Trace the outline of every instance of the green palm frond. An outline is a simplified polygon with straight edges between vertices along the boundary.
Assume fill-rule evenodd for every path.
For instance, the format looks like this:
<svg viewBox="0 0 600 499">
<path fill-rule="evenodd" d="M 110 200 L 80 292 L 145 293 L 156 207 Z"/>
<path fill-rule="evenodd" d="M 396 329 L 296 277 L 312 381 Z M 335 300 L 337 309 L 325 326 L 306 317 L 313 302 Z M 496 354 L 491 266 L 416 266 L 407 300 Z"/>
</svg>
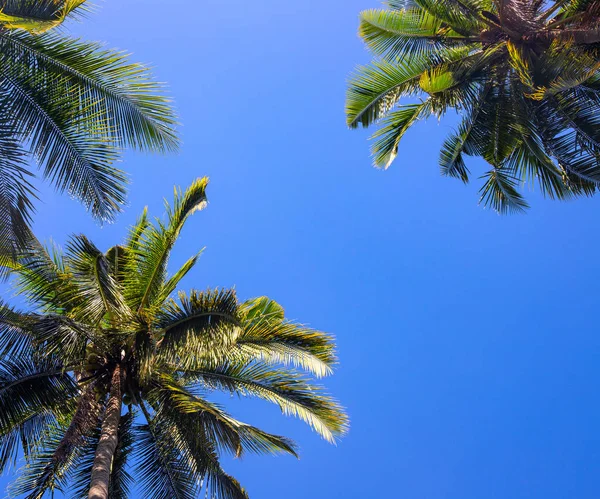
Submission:
<svg viewBox="0 0 600 499">
<path fill-rule="evenodd" d="M 258 364 L 240 365 L 235 364 L 231 365 L 223 364 L 211 369 L 209 365 L 206 370 L 187 370 L 183 379 L 189 382 L 194 380 L 201 381 L 206 387 L 225 390 L 229 391 L 234 394 L 255 396 L 278 405 L 284 414 L 298 417 L 308 424 L 327 441 L 334 442 L 336 437 L 343 435 L 346 431 L 348 422 L 340 406 L 317 386 L 309 384 L 304 378 L 294 373 L 278 369 L 271 366 Z"/>
<path fill-rule="evenodd" d="M 480 90 L 479 96 L 465 112 L 463 119 L 456 132 L 449 135 L 442 146 L 439 163 L 442 175 L 461 179 L 464 183 L 468 183 L 469 179 L 469 171 L 464 161 L 463 153 L 471 156 L 479 153 L 478 146 L 482 141 L 480 137 L 481 130 L 477 125 L 477 120 L 485 105 L 487 96 L 490 90 L 490 85 Z"/>
<path fill-rule="evenodd" d="M 181 280 L 189 273 L 196 264 L 202 252 L 201 250 L 199 253 L 190 258 L 170 277 L 163 283 L 156 299 L 156 303 L 161 305 L 165 303 L 176 289 Z"/>
<path fill-rule="evenodd" d="M 81 303 L 77 315 L 85 318 L 92 323 L 99 323 L 106 315 L 109 321 L 122 321 L 132 314 L 127 306 L 118 282 L 110 271 L 110 263 L 102 252 L 88 239 L 82 234 L 71 238 L 67 246 L 66 260 L 67 264 L 72 271 L 72 282 L 75 287 L 74 291 L 77 301 Z"/>
<path fill-rule="evenodd" d="M 0 435 L 10 432 L 17 426 L 23 424 L 30 416 L 47 411 L 52 411 L 60 404 L 64 404 L 71 398 L 78 394 L 78 389 L 72 377 L 63 371 L 63 366 L 52 359 L 38 360 L 22 356 L 13 360 L 0 360 L 0 406 L 4 409 L 0 413 Z"/>
<path fill-rule="evenodd" d="M 270 364 L 279 364 L 301 368 L 318 377 L 326 376 L 332 374 L 332 367 L 337 361 L 334 345 L 333 338 L 323 333 L 289 321 L 284 320 L 284 311 L 280 305 L 266 297 L 260 297 L 248 301 L 241 305 L 240 309 L 245 316 L 245 324 L 230 354 L 230 359 L 245 362 L 256 360 Z"/>
<path fill-rule="evenodd" d="M 76 365 L 81 362 L 81 357 L 89 343 L 108 349 L 112 343 L 106 337 L 85 323 L 79 322 L 63 315 L 48 313 L 43 315 L 31 314 L 27 318 L 32 347 L 39 349 L 43 348 L 44 353 L 54 355 L 71 364 Z"/>
<path fill-rule="evenodd" d="M 31 333 L 31 321 L 28 315 L 0 301 L 0 359 L 15 357 L 24 351 L 31 347 L 32 338 Z"/>
<path fill-rule="evenodd" d="M 368 126 L 388 113 L 397 103 L 401 97 L 413 94 L 420 90 L 419 80 L 423 72 L 435 64 L 425 58 L 413 57 L 403 64 L 394 64 L 384 61 L 375 61 L 372 66 L 359 67 L 349 84 L 346 105 L 347 122 L 350 127 L 355 128 L 360 124 Z"/>
<path fill-rule="evenodd" d="M 153 431 L 155 437 L 161 437 L 162 448 L 156 448 L 155 457 L 162 455 L 164 462 L 172 463 L 171 467 L 165 469 L 171 470 L 166 477 L 156 475 L 147 490 L 154 495 L 150 497 L 168 497 L 166 494 L 170 489 L 174 491 L 173 483 L 177 484 L 178 472 L 181 468 L 187 468 L 188 480 L 193 479 L 193 485 L 188 485 L 189 489 L 197 491 L 198 496 L 204 488 L 206 496 L 225 499 L 249 499 L 246 493 L 237 480 L 225 473 L 220 464 L 217 453 L 210 441 L 204 438 L 202 433 L 193 432 L 193 427 L 173 425 L 158 414 L 147 427 Z"/>
<path fill-rule="evenodd" d="M 46 492 L 53 492 L 63 490 L 65 483 L 65 476 L 73 463 L 72 459 L 59 463 L 53 460 L 56 447 L 60 445 L 61 433 L 59 428 L 54 427 L 44 435 L 44 445 L 30 456 L 26 466 L 21 469 L 18 478 L 9 487 L 9 494 L 13 497 L 24 497 L 27 499 L 41 499 Z"/>
<path fill-rule="evenodd" d="M 240 312 L 244 317 L 246 324 L 250 326 L 255 326 L 264 323 L 281 323 L 285 317 L 285 313 L 283 308 L 280 304 L 266 296 L 262 296 L 247 300 L 240 305 Z"/>
<path fill-rule="evenodd" d="M 162 337 L 158 351 L 159 357 L 165 361 L 183 368 L 192 367 L 202 359 L 213 358 L 218 358 L 224 350 L 231 347 L 240 333 L 242 323 L 240 315 L 236 296 L 234 290 L 219 290 L 200 292 L 193 290 L 189 295 L 179 292 L 179 304 L 172 300 L 164 308 L 159 315 L 156 325 L 162 332 Z"/>
<path fill-rule="evenodd" d="M 12 257 L 14 248 L 22 249 L 26 246 L 29 233 L 28 226 L 31 220 L 31 215 L 33 211 L 33 201 L 37 196 L 35 190 L 30 182 L 32 175 L 26 167 L 26 153 L 20 143 L 18 135 L 8 121 L 6 116 L 0 114 L 0 253 Z"/>
<path fill-rule="evenodd" d="M 501 169 L 493 169 L 485 174 L 482 178 L 486 180 L 481 190 L 480 202 L 486 206 L 491 208 L 502 214 L 509 212 L 523 212 L 528 206 L 523 198 L 516 189 L 518 185 L 518 179 L 505 172 Z"/>
<path fill-rule="evenodd" d="M 77 303 L 74 299 L 74 286 L 69 272 L 65 269 L 62 252 L 57 246 L 44 246 L 33 236 L 28 239 L 26 247 L 18 252 L 16 258 L 1 258 L 0 263 L 15 276 L 15 286 L 18 293 L 26 298 L 33 305 L 48 310 L 65 312 L 72 310 Z"/>
<path fill-rule="evenodd" d="M 40 499 L 48 491 L 65 490 L 65 486 L 89 444 L 90 440 L 95 442 L 98 430 L 100 407 L 95 398 L 93 387 L 89 386 L 79 399 L 75 411 L 68 427 L 64 428 L 59 425 L 48 426 L 46 433 L 40 440 L 35 451 L 28 456 L 26 467 L 12 487 L 12 495 L 22 495 L 26 494 L 28 499 Z"/>
<path fill-rule="evenodd" d="M 85 0 L 0 0 L 0 64 L 2 76 L 0 80 L 0 157 L 0 253 L 7 254 L 24 246 L 36 194 L 30 183 L 31 170 L 27 166 L 31 155 L 37 161 L 45 179 L 49 180 L 59 192 L 65 192 L 82 203 L 95 218 L 102 222 L 114 220 L 125 200 L 127 176 L 114 166 L 124 146 L 129 146 L 142 150 L 163 152 L 176 150 L 180 144 L 176 131 L 177 121 L 163 85 L 155 81 L 147 67 L 131 61 L 126 53 L 105 48 L 101 45 L 48 32 L 70 18 L 86 11 Z"/>
<path fill-rule="evenodd" d="M 142 214 L 138 218 L 135 224 L 129 229 L 129 233 L 124 245 L 125 247 L 133 253 L 139 251 L 141 239 L 145 231 L 148 227 L 150 222 L 148 220 L 148 208 L 144 207 Z"/>
<path fill-rule="evenodd" d="M 122 146 L 130 145 L 143 150 L 169 151 L 178 148 L 178 139 L 174 129 L 176 118 L 169 104 L 169 99 L 163 96 L 163 86 L 153 80 L 147 66 L 130 62 L 127 53 L 106 49 L 101 44 L 49 34 L 34 36 L 23 33 L 0 34 L 0 49 L 5 56 L 8 67 L 15 66 L 14 60 L 20 61 L 21 71 L 36 77 L 37 86 L 44 85 L 44 90 L 61 89 L 67 92 L 67 99 L 72 99 L 73 94 L 80 96 L 77 111 L 88 119 L 91 130 L 102 127 L 107 138 Z M 62 79 L 56 80 L 57 74 Z"/>
<path fill-rule="evenodd" d="M 66 192 L 83 202 L 96 219 L 109 221 L 114 219 L 124 201 L 126 176 L 112 165 L 117 158 L 117 151 L 107 141 L 105 136 L 111 126 L 105 117 L 99 116 L 91 125 L 89 117 L 79 111 L 79 102 L 73 100 L 72 94 L 68 92 L 62 77 L 54 76 L 54 85 L 39 85 L 39 75 L 32 74 L 26 66 L 11 64 L 8 54 L 0 53 L 0 65 L 7 68 L 0 83 L 7 114 L 11 115 L 11 122 L 17 133 L 29 138 L 33 154 L 43 166 L 43 176 L 53 183 L 60 192 Z"/>
<path fill-rule="evenodd" d="M 17 465 L 18 459 L 22 456 L 27 460 L 31 459 L 32 454 L 39 445 L 45 435 L 46 428 L 57 426 L 57 416 L 54 411 L 47 411 L 29 416 L 18 425 L 14 426 L 12 430 L 4 432 L 0 435 L 0 474 Z"/>
<path fill-rule="evenodd" d="M 245 328 L 236 341 L 232 351 L 228 356 L 229 359 L 245 362 L 254 360 L 273 365 L 293 366 L 304 370 L 319 378 L 332 374 L 332 367 L 336 362 L 332 339 L 323 333 L 291 322 L 284 322 L 277 324 L 262 323 L 249 328 Z"/>
<path fill-rule="evenodd" d="M 131 260 L 130 279 L 124 283 L 126 296 L 130 307 L 139 312 L 143 310 L 149 305 L 159 307 L 161 303 L 155 303 L 156 296 L 160 296 L 161 289 L 166 277 L 166 269 L 170 253 L 188 217 L 206 206 L 206 188 L 208 184 L 208 177 L 196 179 L 184 192 L 176 189 L 174 199 L 173 207 L 167 206 L 167 223 L 157 222 L 156 226 L 148 225 L 139 238 L 135 242 L 135 250 L 136 258 Z"/>
<path fill-rule="evenodd" d="M 140 484 L 145 497 L 153 499 L 194 499 L 200 487 L 202 476 L 198 474 L 191 463 L 183 456 L 177 444 L 175 432 L 168 426 L 159 422 L 152 421 L 145 425 L 137 426 L 135 430 L 136 449 L 135 458 L 138 464 L 137 469 L 141 479 Z"/>
<path fill-rule="evenodd" d="M 469 0 L 415 0 L 415 3 L 420 7 L 422 11 L 426 12 L 439 22 L 441 22 L 450 27 L 456 32 L 464 36 L 472 36 L 477 34 L 484 26 L 480 17 L 480 13 L 482 6 L 480 2 Z"/>
<path fill-rule="evenodd" d="M 372 147 L 372 152 L 374 159 L 374 165 L 380 168 L 387 169 L 395 159 L 398 153 L 398 147 L 401 139 L 408 130 L 419 118 L 428 116 L 431 112 L 430 102 L 426 101 L 420 104 L 411 104 L 400 107 L 399 109 L 390 113 L 383 121 L 383 127 L 375 133 L 372 137 L 375 141 Z"/>
<path fill-rule="evenodd" d="M 18 29 L 25 30 L 31 33 L 39 34 L 56 27 L 63 23 L 66 17 L 79 10 L 85 9 L 84 4 L 86 0 L 3 0 L 0 4 L 0 24 L 4 27 L 10 29 Z"/>
<path fill-rule="evenodd" d="M 155 405 L 159 408 L 158 413 L 180 427 L 184 427 L 203 436 L 216 450 L 225 451 L 237 457 L 241 456 L 246 452 L 267 454 L 288 453 L 298 458 L 295 444 L 285 437 L 270 434 L 252 426 L 238 421 L 225 412 L 217 405 L 195 395 L 169 376 L 162 376 L 151 397 Z"/>
<path fill-rule="evenodd" d="M 422 57 L 442 48 L 461 46 L 464 42 L 465 37 L 452 30 L 445 27 L 441 21 L 423 10 L 416 8 L 411 8 L 400 11 L 391 11 L 374 9 L 362 12 L 360 21 L 359 34 L 375 54 L 385 57 L 392 61 L 402 57 Z"/>
</svg>

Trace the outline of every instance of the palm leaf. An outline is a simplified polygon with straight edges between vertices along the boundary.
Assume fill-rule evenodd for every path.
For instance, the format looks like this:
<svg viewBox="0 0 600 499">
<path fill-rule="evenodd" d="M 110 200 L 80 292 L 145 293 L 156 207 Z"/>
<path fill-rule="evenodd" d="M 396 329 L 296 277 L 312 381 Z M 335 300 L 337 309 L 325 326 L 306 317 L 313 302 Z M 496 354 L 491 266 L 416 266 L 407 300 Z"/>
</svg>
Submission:
<svg viewBox="0 0 600 499">
<path fill-rule="evenodd" d="M 132 314 L 126 304 L 119 285 L 110 271 L 110 264 L 104 254 L 88 239 L 82 235 L 72 237 L 67 246 L 66 261 L 72 273 L 72 282 L 76 289 L 73 293 L 81 304 L 75 316 L 84 317 L 88 323 L 99 323 L 107 314 L 110 321 L 124 321 Z"/>
<path fill-rule="evenodd" d="M 430 55 L 443 48 L 459 46 L 464 44 L 465 37 L 443 26 L 442 21 L 419 8 L 410 8 L 400 11 L 393 11 L 374 9 L 361 12 L 359 34 L 374 53 L 393 60 L 403 57 L 420 57 L 426 55 Z"/>
<path fill-rule="evenodd" d="M 324 393 L 320 387 L 308 384 L 306 380 L 296 374 L 259 364 L 241 365 L 237 364 L 229 365 L 224 364 L 213 368 L 209 366 L 203 370 L 190 370 L 185 372 L 184 379 L 189 382 L 196 380 L 201 381 L 206 387 L 221 389 L 240 395 L 250 395 L 258 397 L 278 405 L 284 414 L 298 417 L 307 423 L 318 433 L 329 442 L 334 442 L 336 437 L 344 434 L 347 428 L 347 419 L 339 405 Z"/>
<path fill-rule="evenodd" d="M 76 94 L 80 100 L 80 112 L 90 119 L 91 130 L 96 130 L 101 126 L 109 138 L 121 145 L 131 145 L 139 149 L 164 151 L 178 149 L 178 140 L 175 130 L 176 120 L 167 98 L 162 95 L 163 86 L 153 80 L 147 67 L 130 62 L 126 53 L 105 49 L 101 44 L 49 34 L 34 36 L 23 33 L 0 34 L 0 49 L 6 57 L 5 63 L 12 67 L 19 61 L 30 72 L 35 68 L 36 81 L 42 81 L 52 89 L 59 83 L 66 90 L 70 99 Z M 60 74 L 60 80 L 55 79 Z"/>
<path fill-rule="evenodd" d="M 382 128 L 374 134 L 372 138 L 376 140 L 372 147 L 372 152 L 374 159 L 374 165 L 377 167 L 387 169 L 395 159 L 397 157 L 399 142 L 410 127 L 421 117 L 427 114 L 430 109 L 430 103 L 426 101 L 420 104 L 411 104 L 400 107 L 398 110 L 392 112 L 384 119 Z"/>
<path fill-rule="evenodd" d="M 223 350 L 231 346 L 240 332 L 241 320 L 236 296 L 234 290 L 217 290 L 213 291 L 201 292 L 192 291 L 189 296 L 184 293 L 179 293 L 179 305 L 174 301 L 170 301 L 160 314 L 155 326 L 160 329 L 162 338 L 158 351 L 159 358 L 165 361 L 180 367 L 190 367 L 203 358 L 217 358 L 222 354 Z"/>
<path fill-rule="evenodd" d="M 130 281 L 124 283 L 127 300 L 131 308 L 141 313 L 148 305 L 159 306 L 160 304 L 154 301 L 159 294 L 166 277 L 166 269 L 170 253 L 188 217 L 206 206 L 206 188 L 208 184 L 208 178 L 204 177 L 196 180 L 184 192 L 175 188 L 173 207 L 166 205 L 167 211 L 167 224 L 158 223 L 157 227 L 148 226 L 137 243 L 136 259 L 132 261 L 130 272 Z"/>
<path fill-rule="evenodd" d="M 529 207 L 523 198 L 517 191 L 518 179 L 512 176 L 501 169 L 496 168 L 486 173 L 483 177 L 486 181 L 481 190 L 480 202 L 501 214 L 512 212 L 518 213 L 523 211 Z"/>
</svg>

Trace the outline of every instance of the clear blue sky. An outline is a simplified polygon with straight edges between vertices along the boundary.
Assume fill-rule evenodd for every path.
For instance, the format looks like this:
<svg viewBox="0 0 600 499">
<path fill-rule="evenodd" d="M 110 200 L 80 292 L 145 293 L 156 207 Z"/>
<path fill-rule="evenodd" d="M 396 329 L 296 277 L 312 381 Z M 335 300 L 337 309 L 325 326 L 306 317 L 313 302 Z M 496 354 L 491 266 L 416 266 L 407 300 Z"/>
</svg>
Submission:
<svg viewBox="0 0 600 499">
<path fill-rule="evenodd" d="M 157 215 L 162 214 L 162 197 L 171 197 L 173 184 L 185 186 L 196 176 L 210 175 L 209 208 L 191 219 L 174 254 L 173 266 L 206 245 L 199 267 L 184 281 L 184 287 L 236 286 L 242 299 L 265 294 L 280 302 L 289 316 L 336 335 L 342 364 L 326 385 L 347 406 L 352 422 L 350 434 L 336 447 L 327 445 L 300 422 L 282 418 L 277 409 L 258 402 L 232 401 L 235 416 L 298 439 L 303 453 L 300 461 L 286 457 L 252 457 L 226 463 L 255 499 L 300 498 L 520 499 L 597 498 L 600 485 L 600 417 L 598 307 L 598 198 L 558 204 L 530 194 L 532 208 L 526 216 L 501 217 L 477 205 L 477 182 L 467 188 L 456 180 L 441 178 L 437 165 L 438 147 L 453 122 L 423 122 L 408 134 L 393 168 L 384 173 L 371 168 L 366 132 L 346 130 L 343 111 L 346 78 L 354 66 L 370 59 L 356 33 L 359 10 L 378 6 L 377 0 L 279 1 L 104 0 L 90 18 L 72 28 L 77 33 L 133 52 L 135 59 L 153 64 L 160 79 L 168 81 L 181 117 L 184 146 L 179 155 L 161 157 L 127 154 L 123 166 L 131 175 L 129 206 L 116 224 L 100 228 L 70 199 L 45 193 L 35 222 L 38 237 L 64 243 L 68 234 L 85 232 L 104 248 L 120 241 L 145 204 Z"/>
</svg>

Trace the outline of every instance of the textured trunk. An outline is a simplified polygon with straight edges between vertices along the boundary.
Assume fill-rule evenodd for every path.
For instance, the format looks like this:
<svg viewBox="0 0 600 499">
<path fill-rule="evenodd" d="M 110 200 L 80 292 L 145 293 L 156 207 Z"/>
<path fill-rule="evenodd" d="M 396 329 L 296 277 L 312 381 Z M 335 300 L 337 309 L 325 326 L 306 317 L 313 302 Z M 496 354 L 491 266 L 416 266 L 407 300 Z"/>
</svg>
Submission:
<svg viewBox="0 0 600 499">
<path fill-rule="evenodd" d="M 91 481 L 88 499 L 108 499 L 109 483 L 113 458 L 118 442 L 118 430 L 121 413 L 121 389 L 123 381 L 123 371 L 121 366 L 117 365 L 112 375 L 109 398 L 102 426 L 100 439 L 97 447 L 91 475 Z"/>
<path fill-rule="evenodd" d="M 82 394 L 78 402 L 76 411 L 67 430 L 64 435 L 59 445 L 56 449 L 53 455 L 53 461 L 57 464 L 63 464 L 68 460 L 74 448 L 78 447 L 82 443 L 85 436 L 89 434 L 96 426 L 100 412 L 100 406 L 96 400 L 96 396 L 93 389 L 93 385 L 89 385 Z"/>
</svg>

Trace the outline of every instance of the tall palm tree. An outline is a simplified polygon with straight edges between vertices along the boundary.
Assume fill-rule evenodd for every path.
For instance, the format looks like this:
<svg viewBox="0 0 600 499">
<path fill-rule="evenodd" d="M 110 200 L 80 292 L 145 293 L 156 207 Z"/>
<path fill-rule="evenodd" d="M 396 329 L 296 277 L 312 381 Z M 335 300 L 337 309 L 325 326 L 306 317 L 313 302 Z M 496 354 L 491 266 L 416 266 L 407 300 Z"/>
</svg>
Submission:
<svg viewBox="0 0 600 499">
<path fill-rule="evenodd" d="M 206 397 L 213 390 L 258 397 L 278 405 L 284 414 L 300 417 L 330 443 L 346 431 L 347 419 L 341 407 L 300 371 L 318 378 L 330 374 L 335 360 L 333 339 L 326 334 L 284 319 L 283 307 L 264 296 L 240 303 L 232 289 L 179 292 L 176 299 L 170 298 L 178 284 L 196 263 L 196 254 L 171 276 L 166 273 L 169 255 L 188 217 L 205 206 L 207 178 L 196 180 L 184 193 L 176 190 L 172 208 L 167 205 L 167 218 L 150 224 L 145 210 L 123 245 L 115 246 L 104 253 L 82 234 L 71 238 L 64 255 L 58 250 L 48 251 L 36 242 L 15 261 L 3 260 L 15 274 L 18 292 L 35 306 L 36 312 L 24 313 L 3 303 L 0 309 L 0 472 L 23 452 L 27 465 L 11 488 L 13 494 L 36 498 L 53 489 L 76 491 L 76 496 L 93 498 L 126 497 L 133 483 L 129 467 L 133 463 L 145 498 L 193 498 L 205 488 L 210 498 L 244 498 L 248 495 L 235 479 L 224 472 L 218 459 L 223 452 L 239 456 L 247 452 L 296 454 L 294 442 L 238 421 Z"/>
<path fill-rule="evenodd" d="M 30 182 L 33 173 L 27 164 L 31 156 L 38 161 L 43 177 L 84 204 L 98 220 L 112 220 L 124 202 L 126 175 L 114 165 L 119 149 L 128 146 L 151 151 L 164 151 L 177 149 L 178 141 L 174 127 L 176 123 L 168 99 L 161 95 L 161 85 L 154 81 L 145 66 L 131 62 L 125 53 L 104 49 L 101 44 L 83 41 L 48 31 L 58 26 L 69 16 L 76 16 L 82 12 L 85 0 L 0 0 L 0 249 L 6 250 L 17 244 L 24 244 L 25 226 L 29 223 L 36 194 Z"/>
<path fill-rule="evenodd" d="M 600 5 L 597 0 L 389 0 L 389 9 L 364 11 L 360 16 L 360 35 L 376 57 L 371 65 L 359 68 L 349 83 L 347 98 L 347 122 L 350 127 L 368 126 L 381 120 L 382 127 L 374 134 L 373 154 L 375 166 L 388 168 L 397 156 L 399 142 L 410 127 L 419 120 L 433 115 L 439 118 L 451 110 L 458 112 L 462 122 L 443 144 L 440 158 L 441 174 L 468 182 L 470 175 L 463 156 L 480 156 L 492 166 L 482 177 L 481 201 L 500 212 L 522 211 L 529 206 L 517 188 L 525 182 L 538 185 L 543 194 L 558 199 L 595 193 L 600 181 Z M 399 104 L 401 97 L 411 97 L 407 103 Z"/>
</svg>

